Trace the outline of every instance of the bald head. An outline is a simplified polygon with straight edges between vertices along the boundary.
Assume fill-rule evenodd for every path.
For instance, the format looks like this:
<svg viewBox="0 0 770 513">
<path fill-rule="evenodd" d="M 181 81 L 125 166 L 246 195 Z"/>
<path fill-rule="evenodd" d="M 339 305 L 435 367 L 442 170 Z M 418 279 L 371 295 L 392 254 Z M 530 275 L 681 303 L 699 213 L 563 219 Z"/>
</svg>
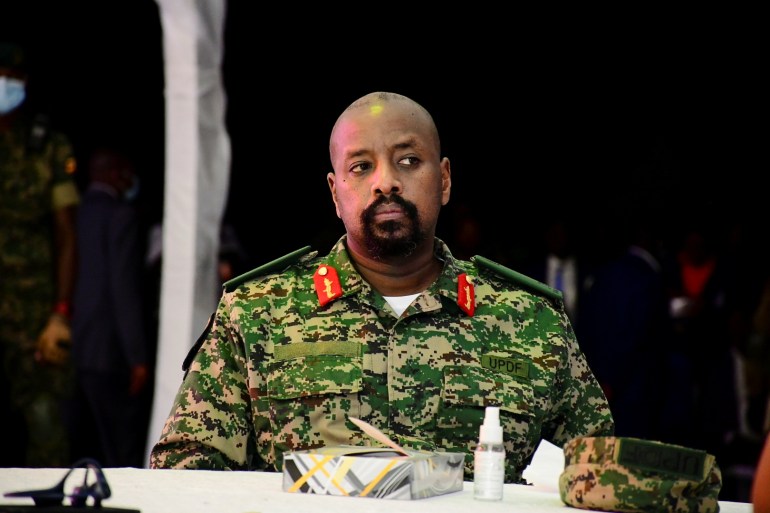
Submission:
<svg viewBox="0 0 770 513">
<path fill-rule="evenodd" d="M 440 140 L 436 126 L 430 113 L 418 103 L 407 97 L 396 93 L 386 92 L 372 92 L 356 100 L 347 107 L 338 118 L 332 130 L 330 138 L 329 149 L 332 165 L 334 165 L 337 150 L 336 137 L 340 127 L 350 120 L 364 119 L 368 122 L 374 123 L 381 119 L 396 115 L 406 119 L 410 119 L 417 129 L 425 131 L 431 142 L 435 147 L 436 154 L 440 156 Z"/>
</svg>

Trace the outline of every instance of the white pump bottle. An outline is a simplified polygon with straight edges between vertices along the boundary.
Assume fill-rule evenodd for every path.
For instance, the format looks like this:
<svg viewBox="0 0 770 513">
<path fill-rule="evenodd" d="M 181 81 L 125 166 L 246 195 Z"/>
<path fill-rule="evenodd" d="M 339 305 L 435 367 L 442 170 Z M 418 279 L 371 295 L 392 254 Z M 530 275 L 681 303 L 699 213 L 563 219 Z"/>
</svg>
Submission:
<svg viewBox="0 0 770 513">
<path fill-rule="evenodd" d="M 503 432 L 499 417 L 499 407 L 486 407 L 484 420 L 480 428 L 478 444 L 474 453 L 474 498 L 479 500 L 496 501 L 502 500 L 503 494 L 505 452 L 503 444 Z"/>
</svg>

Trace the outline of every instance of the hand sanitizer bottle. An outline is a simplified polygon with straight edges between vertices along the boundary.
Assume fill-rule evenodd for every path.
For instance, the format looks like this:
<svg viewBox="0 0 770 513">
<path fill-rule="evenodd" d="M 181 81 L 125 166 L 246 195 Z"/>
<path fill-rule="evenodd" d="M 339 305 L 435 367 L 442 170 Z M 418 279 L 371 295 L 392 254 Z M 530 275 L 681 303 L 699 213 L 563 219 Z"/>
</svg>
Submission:
<svg viewBox="0 0 770 513">
<path fill-rule="evenodd" d="M 503 443 L 503 433 L 499 418 L 499 407 L 486 407 L 484 421 L 480 427 L 479 440 L 474 455 L 474 498 L 479 500 L 496 501 L 502 500 L 503 494 L 505 453 Z"/>
</svg>

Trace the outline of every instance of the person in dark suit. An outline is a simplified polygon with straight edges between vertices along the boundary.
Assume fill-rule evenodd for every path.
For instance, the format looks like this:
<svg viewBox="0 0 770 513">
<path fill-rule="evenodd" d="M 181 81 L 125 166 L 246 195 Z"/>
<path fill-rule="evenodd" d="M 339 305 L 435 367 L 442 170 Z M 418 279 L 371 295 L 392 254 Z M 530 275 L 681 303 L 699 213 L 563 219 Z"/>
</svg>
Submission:
<svg viewBox="0 0 770 513">
<path fill-rule="evenodd" d="M 72 406 L 73 448 L 82 456 L 96 457 L 105 467 L 143 466 L 149 410 L 148 394 L 150 374 L 142 289 L 142 249 L 138 211 L 130 201 L 138 182 L 132 162 L 120 151 L 106 147 L 95 149 L 90 156 L 88 185 L 77 218 L 77 234 L 79 247 L 78 268 L 73 307 L 73 355 L 77 380 L 77 392 Z"/>
<path fill-rule="evenodd" d="M 631 220 L 620 241 L 623 250 L 610 252 L 607 259 L 593 269 L 590 283 L 581 296 L 581 333 L 582 347 L 590 366 L 600 383 L 607 397 L 616 422 L 616 436 L 658 439 L 659 421 L 657 417 L 664 388 L 658 373 L 650 370 L 662 357 L 669 337 L 667 319 L 668 302 L 664 287 L 661 266 L 657 253 L 658 234 L 652 223 L 642 218 Z"/>
</svg>

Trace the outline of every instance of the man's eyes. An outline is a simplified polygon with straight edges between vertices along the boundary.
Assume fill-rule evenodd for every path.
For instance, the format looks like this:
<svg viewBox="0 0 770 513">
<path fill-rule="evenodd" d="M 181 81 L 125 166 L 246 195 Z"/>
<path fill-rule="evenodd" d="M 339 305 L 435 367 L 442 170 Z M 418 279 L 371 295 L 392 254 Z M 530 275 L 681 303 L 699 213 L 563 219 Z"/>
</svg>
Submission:
<svg viewBox="0 0 770 513">
<path fill-rule="evenodd" d="M 362 174 L 367 172 L 373 169 L 372 163 L 368 162 L 361 162 L 357 163 L 350 167 L 349 172 L 352 174 Z M 408 168 L 415 167 L 421 160 L 417 157 L 413 156 L 407 156 L 403 157 L 397 161 L 397 165 L 402 168 Z"/>
<path fill-rule="evenodd" d="M 417 157 L 413 156 L 406 156 L 408 157 L 404 157 L 398 161 L 399 165 L 409 167 L 411 167 L 419 163 L 419 159 Z"/>
<path fill-rule="evenodd" d="M 358 163 L 350 168 L 350 173 L 355 174 L 360 174 L 365 172 L 371 169 L 372 167 L 371 163 Z"/>
</svg>

